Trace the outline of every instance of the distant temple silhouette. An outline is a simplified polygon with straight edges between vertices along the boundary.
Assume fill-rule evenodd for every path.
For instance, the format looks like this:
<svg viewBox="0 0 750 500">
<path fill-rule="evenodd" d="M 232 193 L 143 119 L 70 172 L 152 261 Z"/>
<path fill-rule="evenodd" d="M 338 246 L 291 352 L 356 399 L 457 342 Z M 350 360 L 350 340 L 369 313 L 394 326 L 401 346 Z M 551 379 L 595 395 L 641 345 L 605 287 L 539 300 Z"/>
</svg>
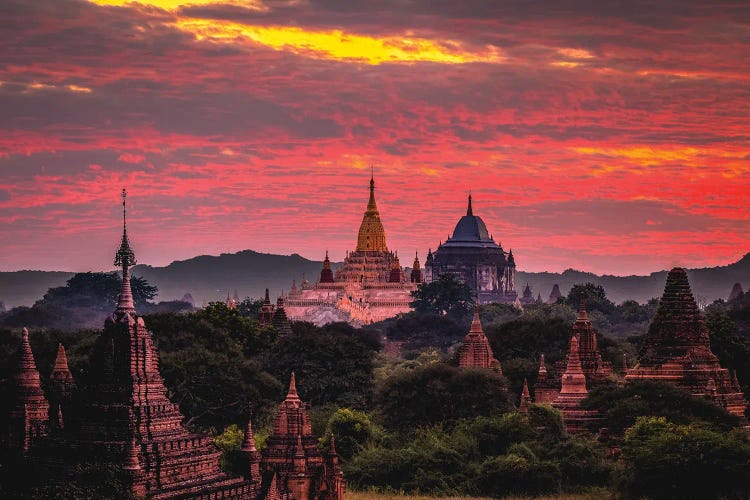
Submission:
<svg viewBox="0 0 750 500">
<path fill-rule="evenodd" d="M 289 319 L 309 321 L 317 325 L 340 321 L 347 322 L 355 326 L 360 326 L 388 318 L 410 311 L 411 294 L 422 281 L 422 272 L 416 255 L 412 270 L 409 274 L 401 267 L 397 253 L 390 251 L 387 246 L 386 235 L 375 199 L 375 180 L 371 176 L 368 203 L 359 228 L 356 249 L 347 253 L 342 266 L 333 272 L 327 250 L 319 280 L 314 284 L 304 280 L 299 288 L 295 282 L 285 300 L 286 312 Z"/>
<path fill-rule="evenodd" d="M 480 304 L 495 302 L 515 303 L 519 297 L 515 289 L 516 264 L 512 250 L 506 253 L 499 244 L 494 241 L 481 217 L 474 215 L 471 196 L 469 194 L 467 212 L 457 223 L 451 237 L 439 244 L 435 252 L 428 251 L 425 266 L 425 282 L 429 283 L 437 280 L 441 274 L 451 274 L 471 288 Z M 528 293 L 521 303 L 535 302 L 532 293 L 527 284 Z"/>
</svg>

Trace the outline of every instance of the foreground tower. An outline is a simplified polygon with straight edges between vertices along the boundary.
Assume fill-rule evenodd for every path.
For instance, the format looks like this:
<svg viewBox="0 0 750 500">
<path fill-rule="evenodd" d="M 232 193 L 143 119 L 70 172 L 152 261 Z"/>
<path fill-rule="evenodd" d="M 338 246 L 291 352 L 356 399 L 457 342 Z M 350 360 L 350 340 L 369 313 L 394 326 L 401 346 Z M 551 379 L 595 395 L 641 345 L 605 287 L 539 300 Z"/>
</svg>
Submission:
<svg viewBox="0 0 750 500">
<path fill-rule="evenodd" d="M 580 402 L 587 397 L 588 393 L 586 386 L 586 376 L 583 371 L 579 354 L 579 340 L 574 334 L 570 340 L 570 346 L 566 369 L 562 376 L 562 385 L 559 393 L 552 406 L 561 410 L 566 430 L 570 433 L 582 432 L 588 429 L 590 423 L 596 419 L 596 412 L 580 409 Z"/>
<path fill-rule="evenodd" d="M 334 447 L 324 458 L 317 446 L 317 439 L 312 433 L 312 428 L 306 405 L 297 394 L 295 374 L 292 372 L 287 396 L 280 406 L 275 418 L 272 435 L 268 437 L 262 456 L 262 470 L 266 476 L 277 478 L 278 489 L 281 493 L 290 495 L 296 500 L 342 500 L 344 490 L 344 482 Z"/>
<path fill-rule="evenodd" d="M 38 453 L 38 460 L 51 470 L 59 469 L 63 478 L 76 463 L 91 462 L 118 465 L 128 475 L 131 491 L 135 496 L 159 499 L 188 498 L 221 498 L 252 499 L 257 497 L 259 484 L 226 475 L 219 468 L 219 453 L 209 436 L 189 432 L 181 423 L 184 419 L 177 405 L 171 402 L 159 370 L 159 356 L 143 319 L 136 312 L 129 283 L 130 267 L 135 264 L 135 256 L 129 244 L 124 220 L 122 241 L 114 262 L 122 268 L 123 279 L 115 312 L 105 321 L 105 328 L 97 340 L 91 359 L 90 374 L 70 424 Z M 125 193 L 123 189 L 123 211 L 125 215 Z"/>
<path fill-rule="evenodd" d="M 736 380 L 732 377 L 727 369 L 721 367 L 717 358 L 710 349 L 709 332 L 692 294 L 686 272 L 681 268 L 674 268 L 668 274 L 664 292 L 656 316 L 649 327 L 644 348 L 638 364 L 634 368 L 627 371 L 626 382 L 645 379 L 670 382 L 689 391 L 693 395 L 706 397 L 736 416 L 743 416 L 747 403 Z"/>
<path fill-rule="evenodd" d="M 571 328 L 572 336 L 578 337 L 579 345 L 579 355 L 582 368 L 588 383 L 602 381 L 612 375 L 612 365 L 608 362 L 604 362 L 599 351 L 596 331 L 588 317 L 584 300 L 579 306 L 577 317 Z"/>
</svg>

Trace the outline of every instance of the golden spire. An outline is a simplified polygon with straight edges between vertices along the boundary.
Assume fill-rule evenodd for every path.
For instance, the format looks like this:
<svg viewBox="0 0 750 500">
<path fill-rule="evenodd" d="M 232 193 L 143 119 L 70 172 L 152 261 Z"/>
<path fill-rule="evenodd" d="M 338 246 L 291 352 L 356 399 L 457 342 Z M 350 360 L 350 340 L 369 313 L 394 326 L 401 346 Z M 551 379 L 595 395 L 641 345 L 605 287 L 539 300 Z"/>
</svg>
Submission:
<svg viewBox="0 0 750 500">
<path fill-rule="evenodd" d="M 356 251 L 373 252 L 387 252 L 385 232 L 381 221 L 375 200 L 374 191 L 375 187 L 374 182 L 374 177 L 371 175 L 370 186 L 370 195 L 366 211 L 359 229 L 357 247 Z"/>
</svg>

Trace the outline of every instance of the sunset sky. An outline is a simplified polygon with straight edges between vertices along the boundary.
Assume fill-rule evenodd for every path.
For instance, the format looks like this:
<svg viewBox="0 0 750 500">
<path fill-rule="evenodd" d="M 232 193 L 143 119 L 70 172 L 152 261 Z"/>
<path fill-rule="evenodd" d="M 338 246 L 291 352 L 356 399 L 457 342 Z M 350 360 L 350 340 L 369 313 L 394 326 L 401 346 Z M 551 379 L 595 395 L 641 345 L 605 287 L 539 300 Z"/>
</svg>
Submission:
<svg viewBox="0 0 750 500">
<path fill-rule="evenodd" d="M 466 194 L 473 193 L 474 209 L 505 249 L 513 249 L 519 269 L 529 271 L 576 269 L 613 274 L 647 273 L 677 265 L 696 267 L 732 263 L 750 250 L 750 8 L 747 1 L 661 1 L 345 0 L 143 0 L 0 0 L 0 269 L 108 270 L 119 242 L 120 189 L 128 188 L 131 242 L 140 263 L 160 265 L 198 255 L 250 249 L 322 259 L 326 248 L 336 261 L 356 245 L 356 232 L 366 205 L 371 164 L 375 169 L 376 195 L 390 248 L 404 255 L 423 254 L 445 239 L 466 209 Z"/>
</svg>

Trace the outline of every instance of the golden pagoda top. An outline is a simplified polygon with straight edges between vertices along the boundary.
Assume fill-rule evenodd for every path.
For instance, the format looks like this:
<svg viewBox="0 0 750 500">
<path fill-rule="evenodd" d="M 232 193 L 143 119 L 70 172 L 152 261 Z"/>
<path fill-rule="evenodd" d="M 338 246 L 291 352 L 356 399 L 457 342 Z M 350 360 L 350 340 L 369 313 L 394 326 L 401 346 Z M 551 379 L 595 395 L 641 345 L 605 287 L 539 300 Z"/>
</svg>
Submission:
<svg viewBox="0 0 750 500">
<path fill-rule="evenodd" d="M 374 195 L 374 178 L 371 176 L 370 187 L 370 195 L 366 211 L 359 229 L 357 246 L 356 250 L 359 252 L 388 252 L 384 228 L 381 222 Z"/>
</svg>

